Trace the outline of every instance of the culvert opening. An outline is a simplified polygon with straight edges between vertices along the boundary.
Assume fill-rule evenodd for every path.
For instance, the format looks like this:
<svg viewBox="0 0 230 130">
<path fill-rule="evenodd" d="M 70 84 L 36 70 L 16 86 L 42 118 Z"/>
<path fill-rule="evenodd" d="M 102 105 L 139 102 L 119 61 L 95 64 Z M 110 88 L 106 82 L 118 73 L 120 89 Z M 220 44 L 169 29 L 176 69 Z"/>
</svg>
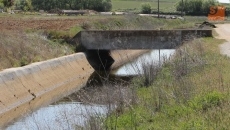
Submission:
<svg viewBox="0 0 230 130">
<path fill-rule="evenodd" d="M 92 67 L 96 70 L 102 71 L 106 70 L 106 71 L 110 69 L 111 65 L 114 63 L 114 59 L 111 56 L 110 50 L 87 50 L 86 52 L 86 56 L 88 61 Z"/>
</svg>

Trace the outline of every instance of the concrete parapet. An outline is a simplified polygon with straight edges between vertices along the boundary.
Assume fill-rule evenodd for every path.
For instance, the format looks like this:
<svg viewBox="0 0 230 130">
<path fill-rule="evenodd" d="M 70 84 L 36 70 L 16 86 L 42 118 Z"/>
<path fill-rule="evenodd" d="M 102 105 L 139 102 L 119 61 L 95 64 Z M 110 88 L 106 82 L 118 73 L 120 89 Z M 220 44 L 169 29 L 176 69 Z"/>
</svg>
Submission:
<svg viewBox="0 0 230 130">
<path fill-rule="evenodd" d="M 42 62 L 34 63 L 30 65 L 22 67 L 3 70 L 0 74 L 0 128 L 6 124 L 12 121 L 16 118 L 28 112 L 36 110 L 40 106 L 46 105 L 57 100 L 62 97 L 67 95 L 79 89 L 85 85 L 89 77 L 94 70 L 92 68 L 89 64 L 84 53 L 78 53 L 73 55 L 65 56 L 61 57 Z"/>
<path fill-rule="evenodd" d="M 196 29 L 182 29 L 180 30 L 105 30 L 107 31 L 95 30 L 81 31 L 80 33 L 75 36 L 76 40 L 78 40 L 77 37 L 80 37 L 80 41 L 83 47 L 84 47 L 89 50 L 116 50 L 137 49 L 172 49 L 177 47 L 183 43 L 183 41 L 188 39 L 189 38 L 194 36 L 199 37 L 211 37 L 212 35 L 212 30 Z"/>
</svg>

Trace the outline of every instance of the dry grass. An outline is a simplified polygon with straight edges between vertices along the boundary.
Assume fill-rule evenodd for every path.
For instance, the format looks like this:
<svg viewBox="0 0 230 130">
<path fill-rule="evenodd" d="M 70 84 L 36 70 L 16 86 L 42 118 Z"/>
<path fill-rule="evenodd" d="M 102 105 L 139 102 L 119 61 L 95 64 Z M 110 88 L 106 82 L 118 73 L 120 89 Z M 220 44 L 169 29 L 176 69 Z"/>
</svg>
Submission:
<svg viewBox="0 0 230 130">
<path fill-rule="evenodd" d="M 46 38 L 47 37 L 41 34 L 35 33 L 28 34 L 22 31 L 15 31 L 5 30 L 0 32 L 0 40 L 1 38 L 0 45 L 0 70 L 3 69 L 13 67 L 17 67 L 26 65 L 31 63 L 49 59 L 73 53 L 73 49 L 66 45 L 62 45 L 55 43 L 53 43 Z"/>
</svg>

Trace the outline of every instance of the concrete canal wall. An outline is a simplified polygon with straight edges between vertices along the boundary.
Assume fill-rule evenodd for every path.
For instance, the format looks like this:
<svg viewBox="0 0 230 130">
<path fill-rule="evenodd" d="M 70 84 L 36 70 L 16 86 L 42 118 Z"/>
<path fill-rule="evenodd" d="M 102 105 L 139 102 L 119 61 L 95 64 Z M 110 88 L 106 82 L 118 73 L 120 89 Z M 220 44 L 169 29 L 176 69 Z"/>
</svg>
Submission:
<svg viewBox="0 0 230 130">
<path fill-rule="evenodd" d="M 94 70 L 92 68 L 89 64 L 84 53 L 78 53 L 71 55 L 57 58 L 42 62 L 34 63 L 30 65 L 23 67 L 7 69 L 0 72 L 0 128 L 11 121 L 13 121 L 15 118 L 35 110 L 43 105 L 47 105 L 79 89 L 84 86 L 87 82 L 88 78 Z"/>
<path fill-rule="evenodd" d="M 31 112 L 32 112 L 42 106 L 47 105 L 58 100 L 63 97 L 68 95 L 76 91 L 85 86 L 89 77 L 94 71 L 87 60 L 85 53 L 77 53 L 71 55 L 53 59 L 46 61 L 31 64 L 23 67 L 13 68 L 7 69 L 0 72 L 0 129 L 10 122 L 12 122 L 19 117 Z M 111 52 L 111 56 L 113 57 L 115 61 L 112 68 L 116 68 L 129 61 L 148 51 L 146 50 L 117 50 Z"/>
<path fill-rule="evenodd" d="M 80 32 L 75 36 L 75 40 L 79 40 L 83 47 L 84 47 L 89 50 L 117 50 L 138 49 L 174 49 L 178 47 L 186 41 L 192 38 L 197 37 L 212 37 L 212 30 L 210 29 L 176 29 L 174 30 L 85 30 Z"/>
<path fill-rule="evenodd" d="M 144 50 L 115 50 L 111 51 L 111 57 L 115 60 L 111 67 L 111 69 L 115 69 L 126 63 L 127 63 L 133 60 L 139 56 L 151 50 L 146 50 L 142 49 Z"/>
</svg>

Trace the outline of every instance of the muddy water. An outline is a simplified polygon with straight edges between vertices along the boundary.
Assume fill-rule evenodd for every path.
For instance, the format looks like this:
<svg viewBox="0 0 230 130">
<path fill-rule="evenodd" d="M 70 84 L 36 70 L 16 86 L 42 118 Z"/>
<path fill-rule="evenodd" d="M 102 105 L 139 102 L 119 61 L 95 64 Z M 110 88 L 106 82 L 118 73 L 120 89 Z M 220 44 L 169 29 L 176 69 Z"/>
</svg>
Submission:
<svg viewBox="0 0 230 130">
<path fill-rule="evenodd" d="M 120 92 L 126 92 L 129 96 L 127 87 L 129 83 L 133 76 L 138 75 L 142 73 L 141 65 L 145 62 L 148 63 L 153 62 L 157 64 L 161 64 L 163 60 L 164 60 L 174 53 L 174 50 L 158 50 L 154 50 L 141 56 L 135 60 L 122 66 L 116 70 L 109 73 L 104 73 L 96 72 L 90 77 L 86 87 L 82 90 L 80 90 L 81 95 L 74 93 L 71 95 L 62 99 L 61 100 L 46 107 L 41 108 L 38 110 L 30 114 L 26 115 L 14 123 L 9 125 L 5 130 L 72 130 L 86 128 L 87 121 L 93 116 L 101 117 L 105 116 L 109 111 L 116 106 L 107 105 L 116 99 L 107 100 L 108 93 L 102 93 L 109 90 L 115 95 Z M 122 87 L 118 86 L 122 84 Z M 116 83 L 119 82 L 119 85 Z M 111 96 L 116 97 L 117 96 Z"/>
</svg>

